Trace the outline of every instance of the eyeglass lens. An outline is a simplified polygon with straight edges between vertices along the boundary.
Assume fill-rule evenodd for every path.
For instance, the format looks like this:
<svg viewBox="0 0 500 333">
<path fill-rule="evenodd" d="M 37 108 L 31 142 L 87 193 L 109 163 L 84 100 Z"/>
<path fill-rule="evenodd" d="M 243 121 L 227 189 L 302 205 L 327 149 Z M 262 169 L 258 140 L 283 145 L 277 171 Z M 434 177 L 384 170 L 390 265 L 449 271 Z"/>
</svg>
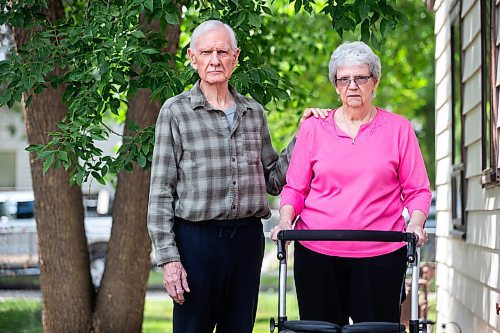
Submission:
<svg viewBox="0 0 500 333">
<path fill-rule="evenodd" d="M 357 76 L 359 77 L 355 77 L 352 79 L 346 77 L 338 78 L 337 78 L 335 82 L 340 86 L 346 86 L 350 85 L 352 81 L 354 81 L 356 85 L 361 85 L 366 84 L 371 77 L 372 76 Z"/>
</svg>

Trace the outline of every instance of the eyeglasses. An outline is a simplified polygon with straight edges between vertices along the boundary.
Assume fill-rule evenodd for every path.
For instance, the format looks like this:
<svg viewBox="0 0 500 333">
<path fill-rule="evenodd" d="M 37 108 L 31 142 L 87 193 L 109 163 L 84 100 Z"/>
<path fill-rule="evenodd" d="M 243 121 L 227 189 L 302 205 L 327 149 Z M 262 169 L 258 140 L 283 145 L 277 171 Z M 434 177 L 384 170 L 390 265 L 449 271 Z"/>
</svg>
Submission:
<svg viewBox="0 0 500 333">
<path fill-rule="evenodd" d="M 336 78 L 335 81 L 336 85 L 342 87 L 349 86 L 353 80 L 354 82 L 357 86 L 366 84 L 368 81 L 372 76 L 373 75 L 368 75 L 370 76 L 357 76 L 352 79 L 348 78 L 349 77 Z"/>
</svg>

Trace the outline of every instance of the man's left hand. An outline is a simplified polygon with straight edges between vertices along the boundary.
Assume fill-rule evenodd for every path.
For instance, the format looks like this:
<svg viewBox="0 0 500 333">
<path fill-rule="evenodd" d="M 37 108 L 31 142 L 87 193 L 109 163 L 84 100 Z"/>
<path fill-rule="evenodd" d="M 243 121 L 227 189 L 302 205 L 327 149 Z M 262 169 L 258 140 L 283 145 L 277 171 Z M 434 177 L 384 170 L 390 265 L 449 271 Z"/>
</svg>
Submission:
<svg viewBox="0 0 500 333">
<path fill-rule="evenodd" d="M 313 115 L 316 118 L 322 117 L 320 118 L 324 119 L 327 117 L 329 112 L 333 110 L 329 109 L 313 108 L 312 108 L 306 108 L 302 116 L 299 121 L 299 128 L 303 121 Z"/>
</svg>

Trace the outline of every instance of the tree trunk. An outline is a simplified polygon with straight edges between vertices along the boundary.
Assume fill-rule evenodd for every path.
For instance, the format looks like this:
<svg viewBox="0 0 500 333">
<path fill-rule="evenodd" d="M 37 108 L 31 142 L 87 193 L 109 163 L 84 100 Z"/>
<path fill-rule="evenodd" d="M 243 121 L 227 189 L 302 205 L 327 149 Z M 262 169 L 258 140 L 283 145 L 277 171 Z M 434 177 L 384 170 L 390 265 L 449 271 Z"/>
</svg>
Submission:
<svg viewBox="0 0 500 333">
<path fill-rule="evenodd" d="M 93 323 L 93 332 L 140 332 L 142 326 L 144 302 L 150 265 L 151 241 L 147 232 L 147 217 L 150 177 L 150 170 L 143 170 L 135 163 L 133 173 L 124 171 L 118 176 L 115 200 L 113 211 L 113 225 L 106 260 L 106 265 L 100 289 L 98 293 L 96 308 Z M 159 102 L 152 102 L 149 98 L 150 94 L 149 90 L 139 89 L 136 96 L 130 99 L 127 114 L 127 120 L 136 123 L 142 128 L 155 123 L 161 106 Z M 167 26 L 167 37 L 170 45 L 168 51 L 173 54 L 177 52 L 180 30 L 180 26 Z M 126 128 L 123 135 L 133 135 Z"/>
<path fill-rule="evenodd" d="M 44 332 L 87 332 L 92 312 L 92 286 L 90 277 L 88 252 L 84 228 L 84 218 L 81 189 L 77 186 L 69 187 L 69 175 L 62 168 L 52 169 L 45 175 L 42 174 L 42 160 L 35 160 L 35 156 L 32 152 L 30 160 L 35 200 L 36 218 L 39 247 L 40 277 L 42 296 L 42 317 Z M 62 100 L 64 86 L 57 89 L 47 88 L 39 95 L 34 95 L 29 108 L 23 108 L 29 144 L 46 144 L 49 140 L 47 133 L 56 130 L 56 123 L 66 115 L 67 110 Z M 51 20 L 62 17 L 64 13 L 61 1 L 52 0 L 48 2 L 48 15 Z M 14 34 L 17 48 L 21 47 L 28 39 L 32 31 L 28 30 L 16 30 Z"/>
</svg>

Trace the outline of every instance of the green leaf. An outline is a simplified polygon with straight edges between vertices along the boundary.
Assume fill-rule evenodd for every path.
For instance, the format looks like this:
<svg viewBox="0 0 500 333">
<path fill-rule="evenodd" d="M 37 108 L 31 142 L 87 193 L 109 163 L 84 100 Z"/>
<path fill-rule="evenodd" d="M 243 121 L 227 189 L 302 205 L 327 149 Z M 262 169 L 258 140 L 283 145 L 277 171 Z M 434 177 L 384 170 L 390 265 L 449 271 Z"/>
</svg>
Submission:
<svg viewBox="0 0 500 333">
<path fill-rule="evenodd" d="M 136 37 L 139 38 L 145 38 L 145 36 L 143 32 L 139 30 L 136 30 L 131 33 L 131 34 Z"/>
<path fill-rule="evenodd" d="M 359 5 L 358 10 L 360 17 L 361 21 L 363 21 L 367 18 L 369 13 L 370 7 L 366 0 L 365 0 Z"/>
<path fill-rule="evenodd" d="M 106 183 L 104 179 L 100 177 L 96 177 L 98 178 L 94 178 L 102 185 L 106 185 Z"/>
<path fill-rule="evenodd" d="M 153 5 L 153 0 L 146 0 L 144 1 L 144 5 L 149 11 L 153 11 L 154 3 Z"/>
<path fill-rule="evenodd" d="M 261 26 L 261 19 L 259 15 L 253 13 L 249 13 L 249 18 L 248 16 L 249 22 L 249 24 L 257 28 Z"/>
<path fill-rule="evenodd" d="M 271 10 L 270 8 L 266 6 L 262 6 L 261 9 L 262 7 L 263 12 L 271 16 L 273 15 Z"/>
<path fill-rule="evenodd" d="M 161 53 L 158 50 L 154 49 L 145 49 L 140 53 L 147 54 L 156 54 Z"/>
<path fill-rule="evenodd" d="M 140 154 L 138 154 L 137 162 L 141 168 L 144 168 L 146 165 L 146 157 L 144 155 Z"/>
<path fill-rule="evenodd" d="M 295 0 L 294 8 L 295 12 L 296 15 L 300 10 L 302 6 L 302 0 Z"/>
<path fill-rule="evenodd" d="M 134 171 L 133 170 L 133 165 L 130 161 L 128 164 L 127 162 L 124 166 L 125 170 L 129 171 L 130 172 Z"/>
<path fill-rule="evenodd" d="M 234 24 L 233 28 L 236 28 L 240 26 L 246 19 L 246 13 L 243 11 L 241 11 L 238 15 Z"/>
<path fill-rule="evenodd" d="M 45 175 L 50 167 L 51 167 L 54 161 L 54 154 L 53 151 L 51 155 L 50 155 L 44 160 L 43 165 L 43 175 Z"/>
<path fill-rule="evenodd" d="M 179 24 L 179 18 L 177 13 L 166 12 L 165 14 L 165 18 L 168 23 L 172 25 L 176 25 Z"/>
<path fill-rule="evenodd" d="M 27 151 L 30 152 L 36 152 L 40 150 L 40 146 L 38 145 L 30 145 L 24 149 Z"/>
<path fill-rule="evenodd" d="M 29 107 L 29 106 L 31 103 L 33 96 L 32 94 L 30 95 L 29 96 L 25 103 L 25 107 Z"/>
<path fill-rule="evenodd" d="M 68 155 L 68 153 L 66 151 L 62 150 L 58 150 L 57 155 L 58 153 L 58 158 L 63 161 L 69 162 Z"/>
</svg>

